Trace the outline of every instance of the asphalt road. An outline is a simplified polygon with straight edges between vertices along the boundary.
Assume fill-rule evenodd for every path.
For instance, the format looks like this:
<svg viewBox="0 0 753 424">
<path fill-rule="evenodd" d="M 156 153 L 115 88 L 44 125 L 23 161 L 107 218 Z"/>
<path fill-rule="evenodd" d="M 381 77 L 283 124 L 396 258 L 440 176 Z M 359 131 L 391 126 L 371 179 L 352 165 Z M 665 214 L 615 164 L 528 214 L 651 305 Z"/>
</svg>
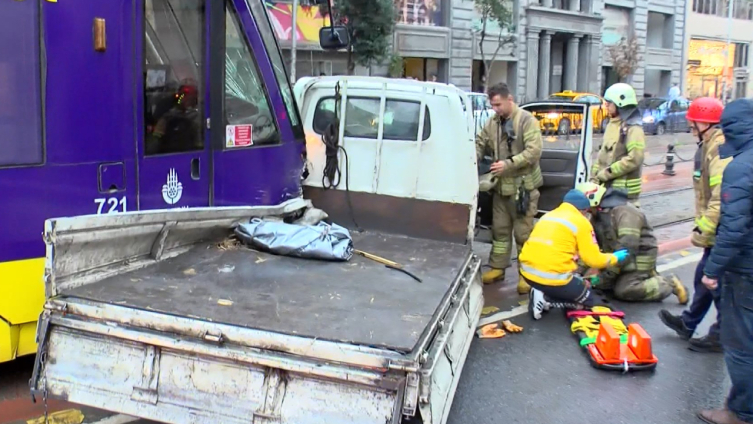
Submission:
<svg viewBox="0 0 753 424">
<path fill-rule="evenodd" d="M 661 304 L 628 304 L 616 303 L 611 307 L 626 311 L 628 322 L 639 322 L 652 335 L 654 352 L 660 361 L 655 372 L 626 374 L 598 370 L 591 367 L 584 353 L 578 345 L 561 313 L 551 312 L 535 323 L 526 314 L 512 321 L 525 328 L 524 333 L 508 335 L 501 339 L 474 340 L 461 379 L 447 424 L 525 423 L 590 424 L 604 423 L 645 424 L 680 424 L 701 422 L 694 416 L 699 409 L 722 406 L 730 383 L 720 354 L 698 354 L 687 349 L 687 344 L 660 323 L 657 312 L 662 306 L 679 313 L 683 309 L 673 296 Z M 695 265 L 695 261 L 673 270 L 683 281 L 691 284 Z M 707 319 L 700 330 L 705 332 L 710 324 Z M 673 254 L 672 259 L 683 258 Z"/>
</svg>

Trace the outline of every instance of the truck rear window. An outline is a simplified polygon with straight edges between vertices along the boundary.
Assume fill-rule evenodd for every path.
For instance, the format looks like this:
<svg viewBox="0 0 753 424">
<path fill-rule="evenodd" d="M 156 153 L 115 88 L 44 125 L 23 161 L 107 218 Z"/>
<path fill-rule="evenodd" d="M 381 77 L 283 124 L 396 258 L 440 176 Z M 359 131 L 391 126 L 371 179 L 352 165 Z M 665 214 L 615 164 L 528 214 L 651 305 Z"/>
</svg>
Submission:
<svg viewBox="0 0 753 424">
<path fill-rule="evenodd" d="M 393 140 L 417 141 L 420 116 L 420 102 L 392 99 L 386 99 L 385 110 L 382 118 L 383 124 L 383 140 Z M 380 121 L 380 98 L 348 97 L 346 107 L 345 130 L 343 134 L 347 137 L 377 139 Z M 335 101 L 334 96 L 320 99 L 316 107 L 313 119 L 313 128 L 316 133 L 323 134 L 329 124 L 335 120 Z M 431 134 L 431 121 L 428 107 L 425 107 L 424 126 L 422 133 L 422 140 L 427 140 Z"/>
</svg>

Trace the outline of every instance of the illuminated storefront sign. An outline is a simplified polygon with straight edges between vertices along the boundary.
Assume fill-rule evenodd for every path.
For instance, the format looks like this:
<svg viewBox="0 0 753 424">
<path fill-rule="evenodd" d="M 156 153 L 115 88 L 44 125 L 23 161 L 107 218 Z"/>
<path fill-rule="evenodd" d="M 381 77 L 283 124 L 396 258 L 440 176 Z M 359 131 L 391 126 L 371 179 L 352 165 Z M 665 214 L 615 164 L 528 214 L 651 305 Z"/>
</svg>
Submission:
<svg viewBox="0 0 753 424">
<path fill-rule="evenodd" d="M 732 72 L 734 64 L 734 46 L 721 41 L 696 39 L 691 39 L 688 47 L 687 78 L 686 96 L 691 99 L 702 96 L 708 96 L 721 98 L 725 87 L 725 76 L 726 78 L 726 88 L 729 92 L 733 87 Z"/>
</svg>

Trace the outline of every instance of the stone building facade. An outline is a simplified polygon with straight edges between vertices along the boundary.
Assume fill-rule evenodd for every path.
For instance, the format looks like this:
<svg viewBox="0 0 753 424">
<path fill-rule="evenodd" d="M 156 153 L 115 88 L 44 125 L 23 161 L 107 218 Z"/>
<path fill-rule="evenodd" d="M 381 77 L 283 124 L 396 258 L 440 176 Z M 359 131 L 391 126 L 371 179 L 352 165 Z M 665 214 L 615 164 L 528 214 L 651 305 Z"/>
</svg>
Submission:
<svg viewBox="0 0 753 424">
<path fill-rule="evenodd" d="M 688 30 L 686 34 L 687 52 L 685 62 L 684 92 L 687 97 L 710 96 L 723 98 L 726 90 L 726 99 L 732 99 L 753 96 L 753 84 L 749 83 L 753 75 L 753 65 L 750 58 L 750 47 L 753 42 L 753 2 L 746 0 L 688 0 L 687 8 L 688 20 Z"/>
<path fill-rule="evenodd" d="M 612 66 L 608 47 L 623 38 L 635 37 L 640 46 L 640 58 L 636 71 L 627 79 L 640 95 L 647 93 L 664 97 L 671 86 L 682 84 L 685 38 L 686 0 L 513 0 L 515 33 L 505 36 L 509 41 L 497 54 L 488 76 L 483 62 L 489 61 L 498 44 L 493 25 L 487 27 L 487 38 L 482 53 L 479 44 L 480 20 L 472 0 L 396 0 L 397 22 L 393 43 L 395 53 L 404 59 L 404 75 L 425 80 L 436 74 L 439 81 L 451 83 L 464 90 L 479 90 L 485 78 L 489 83 L 507 82 L 522 102 L 543 98 L 553 93 L 568 90 L 603 94 L 606 86 L 617 81 Z M 317 39 L 306 39 L 299 16 L 297 76 L 346 73 L 344 53 L 319 52 Z M 290 42 L 286 40 L 283 19 L 272 14 L 273 26 L 284 29 L 277 32 L 283 49 L 289 48 Z M 359 68 L 357 74 L 388 75 L 387 66 L 374 66 L 369 69 Z M 317 22 L 320 28 L 323 21 L 320 17 Z"/>
</svg>

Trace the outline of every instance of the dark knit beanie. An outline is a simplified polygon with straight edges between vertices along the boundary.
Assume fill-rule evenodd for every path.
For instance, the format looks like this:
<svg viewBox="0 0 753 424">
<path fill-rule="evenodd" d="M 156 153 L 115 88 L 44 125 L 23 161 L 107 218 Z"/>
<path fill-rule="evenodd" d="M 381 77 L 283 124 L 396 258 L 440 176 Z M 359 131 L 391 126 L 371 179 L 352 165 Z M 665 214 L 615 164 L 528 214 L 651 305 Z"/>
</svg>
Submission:
<svg viewBox="0 0 753 424">
<path fill-rule="evenodd" d="M 585 210 L 590 208 L 590 202 L 583 193 L 574 189 L 569 190 L 564 197 L 563 202 L 573 205 L 576 209 L 581 210 Z"/>
</svg>

